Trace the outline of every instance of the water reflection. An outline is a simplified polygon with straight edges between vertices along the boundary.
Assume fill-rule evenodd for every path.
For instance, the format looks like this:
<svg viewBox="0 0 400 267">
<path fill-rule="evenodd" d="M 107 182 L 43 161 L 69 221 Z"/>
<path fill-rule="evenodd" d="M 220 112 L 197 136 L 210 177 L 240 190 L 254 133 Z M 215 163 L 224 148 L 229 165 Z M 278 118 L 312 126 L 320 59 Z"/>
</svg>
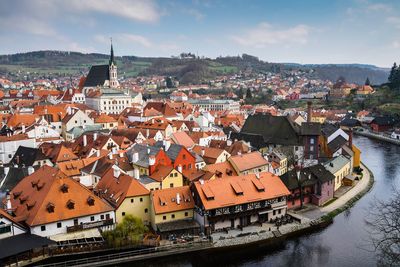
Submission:
<svg viewBox="0 0 400 267">
<path fill-rule="evenodd" d="M 376 256 L 371 251 L 372 247 L 369 242 L 369 236 L 364 219 L 368 212 L 369 206 L 375 197 L 379 199 L 386 199 L 390 197 L 392 187 L 400 184 L 400 176 L 398 164 L 400 160 L 400 146 L 379 142 L 356 136 L 353 141 L 362 151 L 362 159 L 373 172 L 376 182 L 371 191 L 360 200 L 349 210 L 336 217 L 334 223 L 320 232 L 288 241 L 285 245 L 274 250 L 270 250 L 263 248 L 253 248 L 236 250 L 210 255 L 199 254 L 187 256 L 178 256 L 148 263 L 133 263 L 125 266 L 209 266 L 310 266 L 376 266 Z"/>
</svg>

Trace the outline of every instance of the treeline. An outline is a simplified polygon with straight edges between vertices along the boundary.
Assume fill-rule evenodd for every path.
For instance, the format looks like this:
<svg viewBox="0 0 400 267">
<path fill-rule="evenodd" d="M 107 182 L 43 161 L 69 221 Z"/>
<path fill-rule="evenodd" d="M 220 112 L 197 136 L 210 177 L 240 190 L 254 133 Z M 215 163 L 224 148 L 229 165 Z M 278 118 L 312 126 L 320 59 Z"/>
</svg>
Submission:
<svg viewBox="0 0 400 267">
<path fill-rule="evenodd" d="M 392 67 L 389 74 L 388 81 L 390 88 L 399 90 L 400 88 L 400 66 L 398 66 L 396 62 L 395 62 Z"/>
</svg>

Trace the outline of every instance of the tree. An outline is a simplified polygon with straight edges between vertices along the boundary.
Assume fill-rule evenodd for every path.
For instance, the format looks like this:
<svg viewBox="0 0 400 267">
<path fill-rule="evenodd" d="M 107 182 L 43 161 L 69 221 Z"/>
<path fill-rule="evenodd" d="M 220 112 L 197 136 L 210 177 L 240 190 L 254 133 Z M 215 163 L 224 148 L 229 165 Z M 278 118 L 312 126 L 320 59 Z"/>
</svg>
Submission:
<svg viewBox="0 0 400 267">
<path fill-rule="evenodd" d="M 379 261 L 378 265 L 385 266 L 400 266 L 400 190 L 395 189 L 393 195 L 390 199 L 385 201 L 377 200 L 371 205 L 370 213 L 366 221 L 369 227 L 370 231 L 371 240 L 374 248 L 377 253 Z"/>
<path fill-rule="evenodd" d="M 366 83 L 364 84 L 369 86 L 370 85 L 370 81 L 368 77 L 367 77 L 365 82 Z"/>
<path fill-rule="evenodd" d="M 243 88 L 240 88 L 237 94 L 239 99 L 243 99 L 244 93 L 243 92 Z"/>
<path fill-rule="evenodd" d="M 171 77 L 167 77 L 166 80 L 166 84 L 167 88 L 173 88 L 174 86 L 174 84 Z"/>
<path fill-rule="evenodd" d="M 251 99 L 252 98 L 252 94 L 250 88 L 248 88 L 246 92 L 246 99 Z"/>
<path fill-rule="evenodd" d="M 393 83 L 394 78 L 397 70 L 397 68 L 398 70 L 397 65 L 395 61 L 392 67 L 389 75 L 388 80 L 389 83 Z"/>
<path fill-rule="evenodd" d="M 103 232 L 103 237 L 110 246 L 114 247 L 118 247 L 125 246 L 131 244 L 136 244 L 140 242 L 143 238 L 144 233 L 148 232 L 147 227 L 143 223 L 141 219 L 130 215 L 126 215 L 121 223 L 117 224 L 116 228 L 114 230 L 108 231 Z"/>
</svg>

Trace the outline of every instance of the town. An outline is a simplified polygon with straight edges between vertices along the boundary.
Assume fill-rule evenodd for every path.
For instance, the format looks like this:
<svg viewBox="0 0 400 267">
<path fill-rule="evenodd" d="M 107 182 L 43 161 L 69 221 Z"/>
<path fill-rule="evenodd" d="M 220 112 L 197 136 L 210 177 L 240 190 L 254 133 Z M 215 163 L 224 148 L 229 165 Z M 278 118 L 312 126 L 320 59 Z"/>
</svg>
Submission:
<svg viewBox="0 0 400 267">
<path fill-rule="evenodd" d="M 360 99 L 375 92 L 369 84 L 359 85 L 310 79 L 305 72 L 293 72 L 289 75 L 242 73 L 221 77 L 206 84 L 182 85 L 171 77 L 144 77 L 136 79 L 120 79 L 112 45 L 108 64 L 92 66 L 85 76 L 61 80 L 40 79 L 14 82 L 5 78 L 0 80 L 1 121 L 0 138 L 0 189 L 2 201 L 0 212 L 0 241 L 14 244 L 0 253 L 5 264 L 22 263 L 62 254 L 133 246 L 169 248 L 197 243 L 208 246 L 230 246 L 226 243 L 250 242 L 239 238 L 255 232 L 259 234 L 256 240 L 278 237 L 295 229 L 321 223 L 328 212 L 338 208 L 343 200 L 359 193 L 367 186 L 370 173 L 361 162 L 361 151 L 353 142 L 353 135 L 365 131 L 379 135 L 380 132 L 392 133 L 393 139 L 399 139 L 399 131 L 395 129 L 396 120 L 388 117 L 375 116 L 366 109 L 355 114 L 346 110 L 331 110 L 313 107 L 313 102 L 345 97 L 352 93 Z M 268 91 L 274 104 L 251 104 L 245 100 Z M 305 100 L 306 107 L 281 109 L 278 103 L 282 100 Z M 127 224 L 136 225 L 136 229 L 124 228 Z"/>
</svg>

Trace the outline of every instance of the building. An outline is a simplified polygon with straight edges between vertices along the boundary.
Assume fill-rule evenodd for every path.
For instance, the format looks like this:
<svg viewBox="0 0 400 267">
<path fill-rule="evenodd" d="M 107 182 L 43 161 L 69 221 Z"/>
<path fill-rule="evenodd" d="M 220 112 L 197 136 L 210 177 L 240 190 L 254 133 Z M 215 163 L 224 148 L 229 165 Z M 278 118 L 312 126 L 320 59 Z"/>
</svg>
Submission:
<svg viewBox="0 0 400 267">
<path fill-rule="evenodd" d="M 168 237 L 171 234 L 179 235 L 186 234 L 194 235 L 200 233 L 200 226 L 194 219 L 194 208 L 195 204 L 189 186 L 169 188 L 151 192 L 151 224 L 154 230 L 164 238 Z"/>
<path fill-rule="evenodd" d="M 203 99 L 189 99 L 188 102 L 194 106 L 192 107 L 197 107 L 204 111 L 224 111 L 239 112 L 240 110 L 240 106 L 239 102 L 232 100 L 223 100 Z"/>
<path fill-rule="evenodd" d="M 263 172 L 268 170 L 269 165 L 267 160 L 262 156 L 260 152 L 256 151 L 244 154 L 239 154 L 235 156 L 230 157 L 228 160 L 229 162 L 235 170 L 235 172 L 239 175 L 245 175 L 253 173 L 258 173 Z"/>
<path fill-rule="evenodd" d="M 68 177 L 63 173 L 57 169 L 45 165 L 35 172 L 19 182 L 11 192 L 11 204 L 10 209 L 18 222 L 26 225 L 30 229 L 30 233 L 46 237 L 93 228 L 103 227 L 107 227 L 115 223 L 113 207 L 108 204 L 78 182 Z"/>
<path fill-rule="evenodd" d="M 89 72 L 84 81 L 84 92 L 91 88 L 102 87 L 116 88 L 120 86 L 119 85 L 117 74 L 117 68 L 115 60 L 114 55 L 113 45 L 111 43 L 111 50 L 110 55 L 109 64 L 103 65 L 98 65 L 92 66 Z"/>
<path fill-rule="evenodd" d="M 76 127 L 80 127 L 84 128 L 88 126 L 93 126 L 94 124 L 94 120 L 87 115 L 86 113 L 80 110 L 77 110 L 69 108 L 68 113 L 62 120 L 62 135 L 65 139 L 68 132 L 71 130 Z"/>
<path fill-rule="evenodd" d="M 351 160 L 346 157 L 343 155 L 338 155 L 340 156 L 336 157 L 325 163 L 324 162 L 324 167 L 329 171 L 335 176 L 334 185 L 334 191 L 338 190 L 342 185 L 342 179 L 348 175 L 351 175 L 352 171 L 351 164 Z"/>
<path fill-rule="evenodd" d="M 22 146 L 33 148 L 35 148 L 37 144 L 36 145 L 36 141 L 34 138 L 30 138 L 25 134 L 17 134 L 19 135 L 0 136 L 0 161 L 4 164 L 6 164 L 10 162 L 19 147 Z"/>
<path fill-rule="evenodd" d="M 132 104 L 136 102 L 136 98 L 140 99 L 141 102 L 141 93 L 134 96 L 128 93 L 124 92 L 120 90 L 107 88 L 102 87 L 102 88 L 97 89 L 90 92 L 86 95 L 86 105 L 101 113 L 110 114 L 119 114 L 127 108 L 132 107 Z"/>
<path fill-rule="evenodd" d="M 132 215 L 141 219 L 146 224 L 150 224 L 150 200 L 149 195 L 150 191 L 143 186 L 138 180 L 121 172 L 119 168 L 111 167 L 101 178 L 95 189 L 95 192 L 109 203 L 115 208 L 116 223 L 120 223 L 127 214 Z"/>
<path fill-rule="evenodd" d="M 7 212 L 7 204 L 11 203 L 11 198 L 10 194 L 7 194 L 6 198 L 6 202 L 5 209 L 0 209 L 0 239 L 6 238 L 8 237 L 17 235 L 22 234 L 27 232 L 27 229 L 21 224 L 16 221 L 14 217 Z M 8 211 L 12 214 L 12 209 Z"/>
<path fill-rule="evenodd" d="M 201 180 L 193 184 L 193 189 L 195 205 L 195 218 L 207 233 L 222 230 L 240 228 L 256 223 L 267 222 L 285 215 L 287 209 L 286 200 L 290 193 L 279 177 L 267 172 L 260 172 L 262 173 L 237 176 L 224 179 L 216 179 L 204 181 Z"/>
</svg>

